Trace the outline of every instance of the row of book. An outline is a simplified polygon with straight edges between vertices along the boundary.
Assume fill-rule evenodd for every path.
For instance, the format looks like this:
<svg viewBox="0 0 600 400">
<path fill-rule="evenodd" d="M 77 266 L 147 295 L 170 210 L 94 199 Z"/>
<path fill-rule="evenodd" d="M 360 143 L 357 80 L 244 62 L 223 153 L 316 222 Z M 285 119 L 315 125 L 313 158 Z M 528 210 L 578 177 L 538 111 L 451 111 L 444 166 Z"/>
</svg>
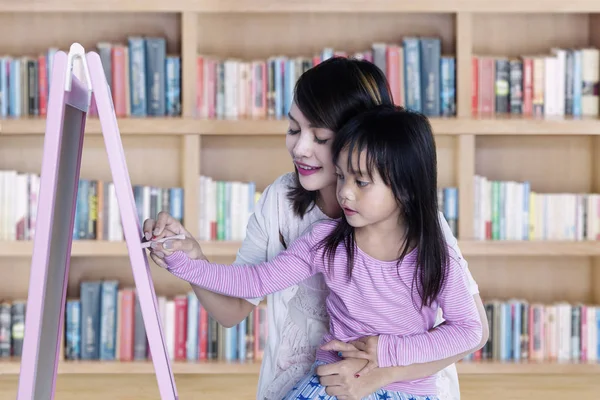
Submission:
<svg viewBox="0 0 600 400">
<path fill-rule="evenodd" d="M 600 194 L 592 193 L 539 193 L 532 190 L 530 182 L 504 181 L 492 180 L 477 174 L 474 179 L 474 231 L 476 239 L 483 240 L 545 240 L 568 241 L 600 240 Z"/>
<path fill-rule="evenodd" d="M 559 302 L 551 304 L 531 303 L 525 300 L 513 299 L 506 301 L 495 300 L 484 302 L 489 328 L 489 338 L 483 348 L 466 356 L 463 360 L 594 362 L 600 359 L 600 305 Z M 151 358 L 138 299 L 134 288 L 119 288 L 116 281 L 87 281 L 81 283 L 81 298 L 69 298 L 66 305 L 63 349 L 65 360 L 116 360 L 120 361 L 147 360 Z M 266 305 L 261 303 L 248 317 L 234 327 L 226 328 L 217 323 L 198 302 L 194 293 L 172 297 L 158 296 L 157 300 L 169 358 L 175 361 L 217 360 L 224 361 L 262 360 L 267 330 Z M 20 357 L 22 353 L 26 302 L 22 301 L 0 303 L 0 358 Z"/>
<path fill-rule="evenodd" d="M 247 182 L 216 180 L 211 177 L 200 175 L 199 180 L 199 239 L 207 241 L 212 240 L 231 240 L 240 241 L 245 238 L 247 224 L 250 217 L 254 211 L 255 205 L 262 193 L 256 190 L 256 182 Z"/>
<path fill-rule="evenodd" d="M 77 189 L 73 230 L 73 240 L 94 240 L 119 241 L 124 240 L 121 220 L 114 183 L 102 180 L 80 179 Z M 34 173 L 22 173 L 15 170 L 0 170 L 0 240 L 32 240 L 35 236 L 35 232 L 39 199 L 40 177 Z M 140 225 L 148 218 L 155 218 L 159 211 L 166 211 L 180 221 L 184 221 L 183 204 L 183 188 L 178 187 L 164 188 L 146 185 L 133 185 L 133 195 Z"/>
<path fill-rule="evenodd" d="M 26 301 L 22 300 L 4 301 L 0 302 L 0 358 L 18 357 L 22 356 L 25 325 L 26 305 Z"/>
<path fill-rule="evenodd" d="M 517 298 L 506 301 L 495 300 L 484 302 L 489 328 L 489 339 L 483 348 L 467 356 L 464 360 L 529 361 L 594 362 L 600 359 L 600 306 L 589 304 L 571 304 L 567 302 L 559 302 L 551 304 L 532 303 Z"/>
<path fill-rule="evenodd" d="M 134 288 L 120 287 L 118 281 L 85 281 L 81 283 L 80 297 L 66 300 L 64 358 L 70 360 L 117 360 L 122 361 L 145 360 L 151 358 L 138 296 Z M 247 318 L 234 327 L 226 328 L 216 322 L 199 303 L 196 295 L 192 292 L 172 297 L 156 296 L 169 359 L 176 361 L 215 360 L 226 361 L 262 360 L 265 345 L 267 321 L 266 316 L 266 305 L 262 304 L 255 308 Z"/>
<path fill-rule="evenodd" d="M 254 210 L 256 204 L 262 193 L 256 190 L 256 184 L 252 182 L 226 181 L 216 180 L 210 177 L 200 175 L 199 180 L 199 211 L 199 239 L 207 241 L 240 241 L 245 238 L 248 221 Z M 444 216 L 454 236 L 458 233 L 458 188 L 454 187 L 438 188 L 438 205 Z"/>
<path fill-rule="evenodd" d="M 472 114 L 508 114 L 528 116 L 571 116 L 575 117 L 598 116 L 600 112 L 598 92 L 597 88 L 600 81 L 600 49 L 591 48 L 551 48 L 547 54 L 512 57 L 476 55 L 472 60 Z"/>
<path fill-rule="evenodd" d="M 80 298 L 67 298 L 65 313 L 65 322 L 61 344 L 62 358 L 69 360 L 135 361 L 150 360 L 151 356 L 138 297 L 135 288 L 121 287 L 117 281 L 83 281 L 80 286 Z M 156 296 L 169 359 L 173 361 L 189 361 L 208 360 L 231 361 L 261 360 L 263 356 L 267 330 L 266 305 L 261 303 L 240 323 L 230 328 L 223 327 L 200 305 L 194 292 L 172 297 Z M 22 357 L 26 309 L 26 301 L 5 301 L 0 304 L 0 358 Z"/>
<path fill-rule="evenodd" d="M 166 38 L 160 37 L 146 37 L 132 36 L 127 39 L 127 44 L 100 42 L 94 50 L 99 54 L 111 93 L 117 117 L 177 116 L 181 115 L 181 56 L 167 54 Z M 44 53 L 34 56 L 0 56 L 0 118 L 32 116 L 46 116 L 49 88 L 52 75 L 52 64 L 57 51 L 64 50 L 52 47 Z M 82 75 L 81 64 L 76 63 L 76 74 Z M 97 111 L 92 103 L 90 116 L 97 116 Z"/>
<path fill-rule="evenodd" d="M 455 115 L 456 103 L 456 88 L 455 57 L 441 55 L 441 39 L 432 37 L 405 37 L 401 44 L 375 43 L 367 51 L 352 53 L 326 48 L 320 54 L 312 56 L 273 56 L 263 60 L 242 60 L 235 58 L 223 58 L 207 54 L 198 54 L 197 59 L 197 82 L 196 115 L 203 118 L 218 119 L 257 118 L 272 118 L 279 119 L 285 117 L 292 103 L 295 85 L 301 74 L 319 63 L 332 57 L 353 57 L 370 61 L 379 67 L 388 78 L 395 103 L 425 114 L 431 117 Z"/>
<path fill-rule="evenodd" d="M 118 205 L 114 183 L 100 180 L 80 179 L 77 194 L 75 218 L 73 232 L 73 239 L 119 241 L 124 240 L 120 211 Z M 155 218 L 159 212 L 166 211 L 179 221 L 184 222 L 183 204 L 184 200 L 183 188 L 179 187 L 164 188 L 155 186 L 143 185 L 133 185 L 133 196 L 138 217 L 141 227 L 146 219 Z"/>
</svg>

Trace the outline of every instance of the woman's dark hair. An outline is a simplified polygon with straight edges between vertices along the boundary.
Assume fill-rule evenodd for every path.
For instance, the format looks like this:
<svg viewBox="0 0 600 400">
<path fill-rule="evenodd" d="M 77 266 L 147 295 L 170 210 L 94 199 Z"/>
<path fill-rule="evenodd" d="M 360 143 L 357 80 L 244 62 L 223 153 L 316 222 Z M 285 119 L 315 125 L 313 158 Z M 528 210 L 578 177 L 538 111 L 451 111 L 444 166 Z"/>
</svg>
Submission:
<svg viewBox="0 0 600 400">
<path fill-rule="evenodd" d="M 371 177 L 375 167 L 385 185 L 390 187 L 401 210 L 407 234 L 398 258 L 400 263 L 412 247 L 416 246 L 416 270 L 413 281 L 416 285 L 421 301 L 421 307 L 425 305 L 429 306 L 437 297 L 444 283 L 446 267 L 449 256 L 438 213 L 437 184 L 437 161 L 435 141 L 430 124 L 427 118 L 421 114 L 405 110 L 399 107 L 381 106 L 365 112 L 353 118 L 338 131 L 333 141 L 332 150 L 334 163 L 347 163 L 349 171 L 354 172 L 353 158 L 365 151 L 367 160 L 366 167 L 368 171 L 355 171 Z M 347 274 L 351 277 L 355 251 L 355 240 L 354 229 L 344 217 L 339 222 L 330 234 L 320 243 L 329 257 L 329 265 L 332 265 L 337 247 L 343 242 L 347 252 Z M 340 160 L 340 153 L 344 150 L 348 150 L 348 160 Z"/>
<path fill-rule="evenodd" d="M 381 104 L 393 105 L 393 100 L 389 85 L 384 73 L 374 64 L 368 61 L 341 57 L 334 57 L 322 62 L 303 73 L 298 80 L 295 87 L 294 101 L 306 119 L 315 127 L 326 128 L 336 133 L 351 117 Z M 302 218 L 315 204 L 317 191 L 308 191 L 301 186 L 296 168 L 294 183 L 289 187 L 288 196 L 292 203 L 295 214 Z"/>
</svg>

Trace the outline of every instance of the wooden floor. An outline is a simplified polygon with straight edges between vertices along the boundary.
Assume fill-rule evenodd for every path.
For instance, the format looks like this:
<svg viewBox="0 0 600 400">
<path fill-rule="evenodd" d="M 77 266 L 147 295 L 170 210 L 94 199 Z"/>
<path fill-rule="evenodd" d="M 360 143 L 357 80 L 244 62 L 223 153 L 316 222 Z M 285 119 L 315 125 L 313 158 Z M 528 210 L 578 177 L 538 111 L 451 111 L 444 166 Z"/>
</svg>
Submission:
<svg viewBox="0 0 600 400">
<path fill-rule="evenodd" d="M 567 399 L 590 400 L 600 398 L 600 376 L 587 375 L 498 375 L 475 374 L 461 376 L 461 384 L 462 400 L 484 399 L 489 400 L 563 400 Z M 105 375 L 99 374 L 61 374 L 58 378 L 55 400 L 141 400 L 160 399 L 154 375 L 148 374 Z M 217 399 L 255 400 L 256 374 L 246 375 L 201 375 L 186 374 L 175 376 L 180 399 Z M 0 375 L 0 399 L 15 399 L 18 380 L 18 376 L 14 374 Z"/>
</svg>

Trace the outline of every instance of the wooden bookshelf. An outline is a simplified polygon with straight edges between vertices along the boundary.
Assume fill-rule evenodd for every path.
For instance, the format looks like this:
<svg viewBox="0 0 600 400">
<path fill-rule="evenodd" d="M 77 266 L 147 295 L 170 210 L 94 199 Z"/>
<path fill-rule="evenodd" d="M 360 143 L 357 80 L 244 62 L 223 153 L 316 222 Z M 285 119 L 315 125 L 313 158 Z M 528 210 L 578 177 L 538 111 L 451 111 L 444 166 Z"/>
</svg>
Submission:
<svg viewBox="0 0 600 400">
<path fill-rule="evenodd" d="M 511 116 L 471 116 L 472 55 L 514 56 L 547 53 L 551 47 L 600 46 L 600 2 L 596 0 L 504 0 L 372 0 L 326 0 L 290 1 L 270 0 L 142 1 L 100 0 L 33 0 L 25 2 L 0 0 L 0 54 L 36 54 L 53 45 L 65 49 L 75 40 L 92 50 L 98 41 L 123 42 L 130 35 L 166 36 L 169 53 L 182 55 L 182 116 L 118 119 L 132 184 L 183 187 L 185 191 L 184 212 L 187 228 L 198 237 L 198 174 L 222 180 L 253 180 L 260 191 L 292 166 L 283 142 L 287 121 L 270 119 L 207 120 L 195 117 L 197 53 L 245 59 L 266 58 L 274 54 L 309 55 L 327 46 L 350 52 L 368 48 L 373 42 L 397 42 L 406 35 L 429 35 L 441 38 L 443 53 L 456 56 L 456 118 L 431 118 L 438 148 L 439 186 L 459 188 L 459 244 L 484 300 L 519 298 L 546 303 L 562 301 L 600 304 L 600 243 L 591 241 L 475 241 L 473 176 L 477 174 L 498 180 L 529 180 L 539 192 L 600 192 L 600 116 L 581 118 L 527 118 Z M 600 373 L 600 363 L 510 362 L 459 362 L 461 388 L 468 393 L 481 382 L 491 385 L 510 374 L 509 385 L 525 376 L 540 385 L 561 375 L 586 376 Z M 74 241 L 68 295 L 77 297 L 81 280 L 112 278 L 129 285 L 133 283 L 124 242 Z M 0 168 L 39 173 L 45 127 L 44 118 L 0 119 Z M 26 298 L 33 242 L 0 242 L 1 295 L 9 300 Z M 98 120 L 88 119 L 81 175 L 90 179 L 111 179 Z M 153 374 L 152 363 L 59 362 L 60 374 Z M 259 373 L 260 363 L 174 362 L 175 374 L 197 374 L 252 375 Z M 187 292 L 190 286 L 150 263 L 157 293 L 170 296 Z M 201 242 L 205 255 L 218 262 L 232 262 L 240 242 Z M 0 362 L 0 375 L 18 374 L 19 361 Z M 596 394 L 600 383 L 589 380 L 578 382 Z M 529 389 L 516 385 L 516 395 L 526 396 Z M 37 26 L 44 34 L 32 33 L 31 26 Z M 247 388 L 252 399 L 254 387 Z M 347 30 L 352 25 L 362 29 Z"/>
</svg>

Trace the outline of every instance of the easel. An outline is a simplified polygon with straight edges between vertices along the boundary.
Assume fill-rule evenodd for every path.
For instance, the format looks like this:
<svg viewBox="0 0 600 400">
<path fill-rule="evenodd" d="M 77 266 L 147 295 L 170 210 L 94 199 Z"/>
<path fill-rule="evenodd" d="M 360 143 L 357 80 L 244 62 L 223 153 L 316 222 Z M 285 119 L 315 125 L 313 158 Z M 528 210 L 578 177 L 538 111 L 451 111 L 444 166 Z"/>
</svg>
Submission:
<svg viewBox="0 0 600 400">
<path fill-rule="evenodd" d="M 77 190 L 80 171 L 86 116 L 91 104 L 93 90 L 111 170 L 125 238 L 161 398 L 167 400 L 177 400 L 178 396 L 161 325 L 156 297 L 147 257 L 141 246 L 142 231 L 137 214 L 123 148 L 110 92 L 98 54 L 93 52 L 86 53 L 81 45 L 74 42 L 68 54 L 58 51 L 54 58 L 48 103 L 36 230 L 34 241 L 26 315 L 25 332 L 17 400 L 49 400 L 54 398 L 61 335 L 63 331 L 66 291 L 68 279 Z M 87 83 L 86 87 L 73 73 L 73 63 L 76 58 L 81 61 Z"/>
</svg>

